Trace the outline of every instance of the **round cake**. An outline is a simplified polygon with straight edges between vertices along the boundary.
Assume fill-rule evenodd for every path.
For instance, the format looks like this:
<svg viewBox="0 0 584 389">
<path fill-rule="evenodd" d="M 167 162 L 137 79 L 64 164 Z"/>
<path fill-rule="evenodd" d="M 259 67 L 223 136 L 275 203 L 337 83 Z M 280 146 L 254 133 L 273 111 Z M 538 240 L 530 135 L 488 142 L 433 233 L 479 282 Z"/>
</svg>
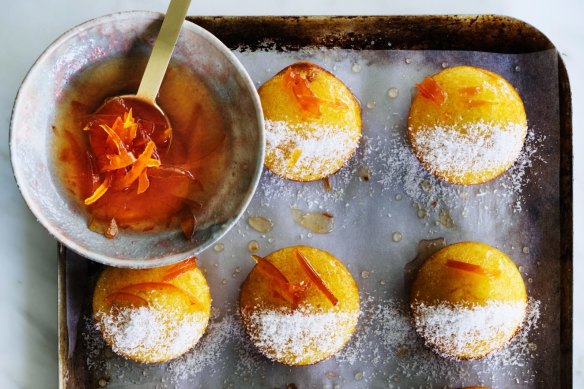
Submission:
<svg viewBox="0 0 584 389">
<path fill-rule="evenodd" d="M 412 286 L 411 297 L 411 307 L 416 330 L 424 339 L 427 345 L 442 356 L 460 359 L 479 359 L 509 343 L 520 327 L 526 315 L 527 299 L 524 282 L 515 264 L 502 252 L 485 244 L 476 242 L 462 242 L 445 247 L 430 257 L 418 271 Z"/>
<path fill-rule="evenodd" d="M 332 74 L 319 66 L 306 62 L 300 62 L 291 65 L 281 71 L 261 86 L 258 91 L 260 97 L 265 119 L 266 139 L 266 151 L 265 164 L 268 169 L 283 178 L 299 181 L 312 181 L 324 178 L 336 172 L 351 158 L 358 146 L 361 135 L 361 111 L 359 103 L 345 84 Z"/>
<path fill-rule="evenodd" d="M 193 347 L 205 332 L 210 314 L 211 299 L 208 285 L 203 274 L 196 266 L 195 258 L 191 258 L 177 264 L 154 269 L 142 270 L 110 267 L 105 269 L 98 279 L 93 296 L 93 312 L 97 327 L 108 345 L 118 354 L 137 361 L 150 363 L 167 361 L 183 354 Z"/>
<path fill-rule="evenodd" d="M 310 365 L 329 358 L 343 348 L 351 337 L 356 327 L 360 311 L 358 290 L 355 281 L 344 265 L 328 252 L 307 246 L 296 246 L 282 249 L 272 253 L 265 258 L 255 257 L 256 265 L 249 274 L 242 286 L 240 297 L 240 312 L 244 327 L 251 340 L 263 355 L 271 359 L 287 365 Z"/>
<path fill-rule="evenodd" d="M 444 70 L 432 76 L 426 78 L 417 86 L 418 92 L 413 99 L 409 113 L 408 126 L 408 137 L 415 155 L 429 171 L 444 181 L 461 185 L 479 184 L 493 179 L 508 170 L 519 156 L 527 133 L 527 120 L 522 100 L 512 85 L 496 73 L 480 68 L 468 66 L 456 66 Z"/>
</svg>

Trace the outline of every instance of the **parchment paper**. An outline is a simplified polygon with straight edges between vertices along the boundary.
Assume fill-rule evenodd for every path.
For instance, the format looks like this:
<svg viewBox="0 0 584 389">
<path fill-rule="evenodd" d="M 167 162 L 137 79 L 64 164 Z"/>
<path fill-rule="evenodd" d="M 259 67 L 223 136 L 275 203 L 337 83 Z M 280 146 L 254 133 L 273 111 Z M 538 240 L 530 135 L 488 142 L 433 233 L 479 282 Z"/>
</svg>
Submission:
<svg viewBox="0 0 584 389">
<path fill-rule="evenodd" d="M 199 265 L 205 268 L 213 297 L 214 315 L 207 334 L 196 348 L 174 362 L 149 366 L 132 363 L 109 353 L 91 328 L 87 309 L 81 327 L 84 359 L 91 367 L 88 373 L 112 388 L 145 387 L 217 388 L 222 387 L 284 387 L 293 382 L 298 388 L 433 387 L 456 387 L 480 385 L 498 388 L 559 386 L 560 239 L 559 222 L 559 109 L 557 52 L 553 50 L 522 55 L 469 52 L 417 51 L 357 51 L 317 48 L 298 52 L 235 52 L 258 86 L 290 63 L 306 59 L 327 68 L 347 84 L 362 104 L 364 137 L 358 151 L 349 164 L 331 178 L 332 192 L 327 192 L 321 182 L 299 183 L 285 181 L 265 171 L 251 206 L 235 228 L 222 241 L 224 251 L 209 250 L 199 257 Z M 416 257 L 420 240 L 443 238 L 449 243 L 470 240 L 488 243 L 507 253 L 520 268 L 530 299 L 530 319 L 509 347 L 482 361 L 466 362 L 444 360 L 427 349 L 412 329 L 408 317 L 404 267 Z M 238 289 L 253 265 L 247 243 L 257 240 L 260 256 L 290 245 L 305 244 L 330 251 L 347 265 L 357 282 L 362 300 L 362 314 L 357 332 L 344 350 L 329 360 L 307 367 L 289 367 L 271 362 L 257 353 L 243 334 L 237 316 Z M 510 171 L 490 183 L 469 187 L 449 186 L 428 174 L 413 156 L 405 139 L 407 115 L 415 83 L 443 68 L 463 64 L 483 67 L 501 74 L 518 90 L 525 103 L 530 131 L 522 157 Z M 334 230 L 328 234 L 314 234 L 294 222 L 291 215 L 291 206 L 306 211 L 325 211 L 334 215 Z M 275 228 L 265 235 L 251 229 L 245 220 L 252 214 L 272 219 Z M 400 95 L 391 99 L 388 89 L 396 87 Z M 371 172 L 368 182 L 360 177 L 365 170 Z M 401 234 L 401 241 L 391 239 L 397 231 Z"/>
</svg>

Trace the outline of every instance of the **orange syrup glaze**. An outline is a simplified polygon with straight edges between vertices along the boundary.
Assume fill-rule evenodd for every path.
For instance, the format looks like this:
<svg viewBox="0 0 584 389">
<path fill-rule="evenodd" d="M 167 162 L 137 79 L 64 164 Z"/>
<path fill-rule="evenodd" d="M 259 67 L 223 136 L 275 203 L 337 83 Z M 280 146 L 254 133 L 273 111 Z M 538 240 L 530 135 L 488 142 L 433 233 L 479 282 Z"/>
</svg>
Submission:
<svg viewBox="0 0 584 389">
<path fill-rule="evenodd" d="M 212 197 L 230 163 L 227 123 L 219 104 L 201 79 L 185 66 L 174 63 L 169 67 L 157 101 L 170 120 L 172 128 L 168 129 L 164 118 L 155 108 L 136 100 L 109 103 L 98 109 L 110 97 L 134 93 L 137 89 L 146 59 L 130 57 L 105 63 L 83 72 L 71 85 L 60 106 L 53 126 L 56 173 L 66 192 L 87 210 L 89 228 L 104 234 L 113 219 L 119 228 L 140 232 L 179 229 L 185 220 L 189 220 L 191 237 L 196 227 L 197 214 Z M 134 120 L 141 125 L 137 130 L 130 126 L 126 132 L 117 131 L 118 140 L 100 126 L 118 127 L 131 107 Z M 100 196 L 90 198 L 102 184 Z M 82 205 L 87 199 L 90 205 Z"/>
</svg>

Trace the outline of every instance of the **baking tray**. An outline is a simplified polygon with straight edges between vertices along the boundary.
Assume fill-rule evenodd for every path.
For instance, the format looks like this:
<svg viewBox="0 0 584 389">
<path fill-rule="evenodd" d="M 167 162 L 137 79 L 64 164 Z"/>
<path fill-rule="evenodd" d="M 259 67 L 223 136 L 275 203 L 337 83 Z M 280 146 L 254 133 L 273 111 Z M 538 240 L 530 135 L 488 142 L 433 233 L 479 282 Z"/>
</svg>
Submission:
<svg viewBox="0 0 584 389">
<path fill-rule="evenodd" d="M 281 51 L 301 51 L 311 47 L 364 51 L 387 50 L 390 41 L 392 50 L 458 50 L 513 54 L 533 53 L 556 49 L 554 45 L 540 32 L 526 23 L 506 17 L 484 15 L 480 16 L 386 16 L 342 17 L 192 17 L 188 19 L 213 33 L 233 50 L 244 50 L 248 52 Z M 559 134 L 555 134 L 559 143 L 559 175 L 556 180 L 559 191 L 559 251 L 551 257 L 558 267 L 557 290 L 559 301 L 557 324 L 559 344 L 552 358 L 556 361 L 552 370 L 543 381 L 536 378 L 528 384 L 516 381 L 516 387 L 555 387 L 570 388 L 572 384 L 572 131 L 572 111 L 569 84 L 565 67 L 559 54 L 557 60 L 559 98 Z M 59 244 L 58 307 L 59 311 L 59 383 L 61 388 L 98 387 L 109 383 L 101 370 L 88 367 L 88 344 L 77 338 L 84 319 L 71 317 L 71 313 L 90 303 L 92 284 L 102 267 L 77 256 Z M 363 386 L 365 381 L 340 381 L 342 387 Z M 197 382 L 198 386 L 216 387 L 203 380 Z M 139 386 L 141 381 L 135 378 L 127 386 Z M 425 382 L 428 387 L 445 382 Z M 159 382 L 159 386 L 166 387 L 173 384 Z M 286 386 L 286 381 L 280 381 L 277 386 Z M 400 387 L 400 383 L 391 383 L 395 387 Z M 240 382 L 239 388 L 248 386 Z M 530 208 L 526 212 L 538 212 Z M 356 270 L 351 269 L 357 279 Z M 141 370 L 145 376 L 148 370 Z M 544 363 L 540 368 L 547 369 Z M 291 370 L 286 369 L 288 377 Z"/>
</svg>

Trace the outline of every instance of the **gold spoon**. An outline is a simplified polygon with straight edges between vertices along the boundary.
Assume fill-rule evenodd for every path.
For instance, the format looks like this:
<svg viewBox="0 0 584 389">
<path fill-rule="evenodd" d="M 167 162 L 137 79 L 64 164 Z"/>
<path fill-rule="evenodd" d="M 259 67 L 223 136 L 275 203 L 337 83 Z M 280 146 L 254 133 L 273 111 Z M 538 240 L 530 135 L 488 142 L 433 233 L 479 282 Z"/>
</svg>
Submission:
<svg viewBox="0 0 584 389">
<path fill-rule="evenodd" d="M 119 102 L 121 98 L 131 106 L 137 106 L 142 108 L 137 109 L 138 112 L 145 110 L 152 111 L 151 115 L 160 116 L 160 121 L 167 123 L 167 129 L 171 127 L 170 120 L 161 108 L 156 104 L 156 99 L 175 46 L 191 0 L 171 0 L 165 16 L 163 20 L 161 28 L 156 40 L 138 89 L 136 95 L 125 95 L 109 98 L 105 102 L 95 113 L 102 111 L 109 104 L 113 102 Z"/>
</svg>

